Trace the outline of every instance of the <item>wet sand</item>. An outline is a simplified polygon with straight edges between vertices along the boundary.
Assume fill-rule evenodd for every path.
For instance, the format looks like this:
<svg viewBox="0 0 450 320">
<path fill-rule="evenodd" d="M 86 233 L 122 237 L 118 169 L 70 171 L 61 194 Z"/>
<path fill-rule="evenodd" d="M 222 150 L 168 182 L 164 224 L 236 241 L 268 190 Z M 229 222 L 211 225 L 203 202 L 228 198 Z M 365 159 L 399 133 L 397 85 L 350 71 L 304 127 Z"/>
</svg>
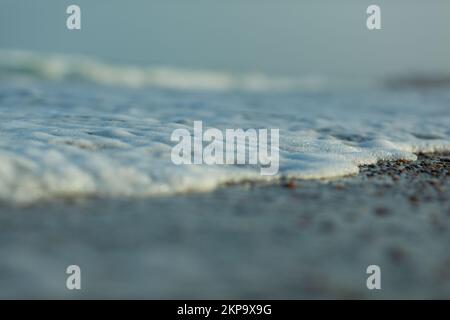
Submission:
<svg viewBox="0 0 450 320">
<path fill-rule="evenodd" d="M 279 185 L 258 185 L 250 184 L 223 187 L 211 193 L 142 199 L 77 199 L 49 202 L 20 207 L 4 203 L 0 207 L 0 298 L 299 298 L 359 298 L 368 299 L 391 298 L 450 298 L 450 156 L 445 154 L 422 155 L 414 162 L 387 162 L 361 167 L 360 175 L 329 181 L 284 181 Z M 65 288 L 65 268 L 71 264 L 80 265 L 82 272 L 82 290 L 74 292 Z M 372 264 L 380 265 L 382 275 L 382 290 L 366 289 L 366 267 Z"/>
</svg>

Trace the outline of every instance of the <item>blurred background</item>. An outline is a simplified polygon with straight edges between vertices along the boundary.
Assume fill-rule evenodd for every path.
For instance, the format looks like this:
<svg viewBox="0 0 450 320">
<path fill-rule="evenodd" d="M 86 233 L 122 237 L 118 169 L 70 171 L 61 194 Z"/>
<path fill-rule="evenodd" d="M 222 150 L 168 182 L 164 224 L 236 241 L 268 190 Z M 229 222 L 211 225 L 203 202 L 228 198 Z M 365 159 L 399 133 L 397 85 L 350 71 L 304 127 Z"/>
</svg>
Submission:
<svg viewBox="0 0 450 320">
<path fill-rule="evenodd" d="M 232 0 L 222 1 L 200 0 L 185 1 L 181 0 L 41 0 L 37 1 L 21 0 L 0 0 L 0 49 L 20 49 L 41 52 L 80 54 L 97 57 L 107 62 L 142 65 L 157 65 L 186 68 L 250 72 L 263 72 L 268 74 L 292 76 L 310 74 L 325 75 L 339 77 L 375 77 L 405 74 L 450 74 L 450 2 L 446 0 L 421 1 L 417 0 L 376 1 L 356 0 L 335 1 L 329 0 L 285 0 L 281 1 L 261 0 Z M 82 13 L 82 31 L 70 31 L 66 29 L 66 7 L 71 4 L 80 5 Z M 366 9 L 371 4 L 378 4 L 382 11 L 382 30 L 370 31 L 366 28 Z"/>
</svg>

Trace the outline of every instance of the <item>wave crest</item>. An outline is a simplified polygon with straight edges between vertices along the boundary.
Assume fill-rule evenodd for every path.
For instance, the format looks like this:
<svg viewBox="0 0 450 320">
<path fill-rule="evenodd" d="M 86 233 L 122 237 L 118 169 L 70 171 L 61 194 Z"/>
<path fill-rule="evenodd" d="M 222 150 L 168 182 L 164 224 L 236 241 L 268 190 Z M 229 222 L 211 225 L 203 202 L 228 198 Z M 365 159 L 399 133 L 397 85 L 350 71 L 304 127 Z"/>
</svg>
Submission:
<svg viewBox="0 0 450 320">
<path fill-rule="evenodd" d="M 0 78 L 13 77 L 32 79 L 41 79 L 57 81 L 85 81 L 103 85 L 121 86 L 137 88 L 144 87 L 153 87 L 184 90 L 209 90 L 228 91 L 232 90 L 255 91 L 286 91 L 303 90 L 312 91 L 324 89 L 327 80 L 318 76 L 309 76 L 301 78 L 277 77 L 270 76 L 260 73 L 252 73 L 238 74 L 206 70 L 192 70 L 167 67 L 154 67 L 120 66 L 108 64 L 88 57 L 50 54 L 40 54 L 22 51 L 0 51 Z"/>
</svg>

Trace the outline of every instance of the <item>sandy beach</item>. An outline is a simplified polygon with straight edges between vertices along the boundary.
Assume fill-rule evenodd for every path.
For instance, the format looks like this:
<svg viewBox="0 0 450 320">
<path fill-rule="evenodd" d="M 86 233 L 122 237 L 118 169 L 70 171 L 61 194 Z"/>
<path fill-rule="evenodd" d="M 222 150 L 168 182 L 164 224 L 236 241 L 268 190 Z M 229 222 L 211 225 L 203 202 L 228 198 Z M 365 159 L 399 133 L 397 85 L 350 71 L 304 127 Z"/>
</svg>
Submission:
<svg viewBox="0 0 450 320">
<path fill-rule="evenodd" d="M 0 298 L 227 298 L 288 298 L 360 298 L 367 299 L 390 298 L 450 298 L 450 258 L 448 247 L 450 240 L 450 158 L 448 154 L 419 155 L 417 161 L 380 162 L 376 165 L 362 166 L 359 175 L 340 179 L 312 181 L 293 180 L 274 185 L 248 184 L 221 187 L 214 192 L 142 199 L 112 199 L 92 198 L 53 201 L 25 206 L 2 204 L 0 208 L 0 268 Z M 75 292 L 65 289 L 65 269 L 70 263 L 81 266 L 84 281 L 82 290 Z M 366 288 L 366 266 L 378 264 L 382 272 L 382 289 L 371 291 Z"/>
<path fill-rule="evenodd" d="M 1 0 L 0 9 L 0 299 L 242 299 L 291 299 L 450 299 L 450 1 L 399 0 L 376 3 L 358 0 L 338 1 L 207 1 L 107 1 Z M 273 316 L 280 310 L 273 304 Z M 187 307 L 178 316 L 189 314 Z"/>
</svg>

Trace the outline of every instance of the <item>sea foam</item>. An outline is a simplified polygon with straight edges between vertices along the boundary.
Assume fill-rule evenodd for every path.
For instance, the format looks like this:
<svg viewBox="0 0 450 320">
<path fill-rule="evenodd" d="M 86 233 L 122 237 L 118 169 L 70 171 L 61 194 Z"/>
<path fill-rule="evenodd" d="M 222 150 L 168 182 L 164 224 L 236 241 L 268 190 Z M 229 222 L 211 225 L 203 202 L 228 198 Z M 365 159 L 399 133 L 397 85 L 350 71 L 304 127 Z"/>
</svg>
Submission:
<svg viewBox="0 0 450 320">
<path fill-rule="evenodd" d="M 276 181 L 282 177 L 292 177 L 302 179 L 330 179 L 358 173 L 358 165 L 398 159 L 415 160 L 418 152 L 450 151 L 450 95 L 447 91 L 416 92 L 409 90 L 394 92 L 379 90 L 306 91 L 297 89 L 289 92 L 213 91 L 207 89 L 187 90 L 148 87 L 132 88 L 115 84 L 111 87 L 89 83 L 72 81 L 67 76 L 57 76 L 55 81 L 49 81 L 52 77 L 22 80 L 16 64 L 7 72 L 3 64 L 0 75 L 0 200 L 16 203 L 26 203 L 63 197 L 97 196 L 104 197 L 144 197 L 210 191 L 224 184 L 246 181 Z M 170 156 L 174 142 L 170 141 L 171 132 L 179 127 L 191 130 L 195 120 L 202 120 L 205 127 L 226 128 L 280 128 L 280 163 L 279 174 L 273 177 L 261 176 L 258 166 L 216 165 L 173 165 Z M 68 68 L 65 61 L 53 73 L 60 74 L 58 70 Z M 35 68 L 43 67 L 37 62 Z"/>
</svg>

